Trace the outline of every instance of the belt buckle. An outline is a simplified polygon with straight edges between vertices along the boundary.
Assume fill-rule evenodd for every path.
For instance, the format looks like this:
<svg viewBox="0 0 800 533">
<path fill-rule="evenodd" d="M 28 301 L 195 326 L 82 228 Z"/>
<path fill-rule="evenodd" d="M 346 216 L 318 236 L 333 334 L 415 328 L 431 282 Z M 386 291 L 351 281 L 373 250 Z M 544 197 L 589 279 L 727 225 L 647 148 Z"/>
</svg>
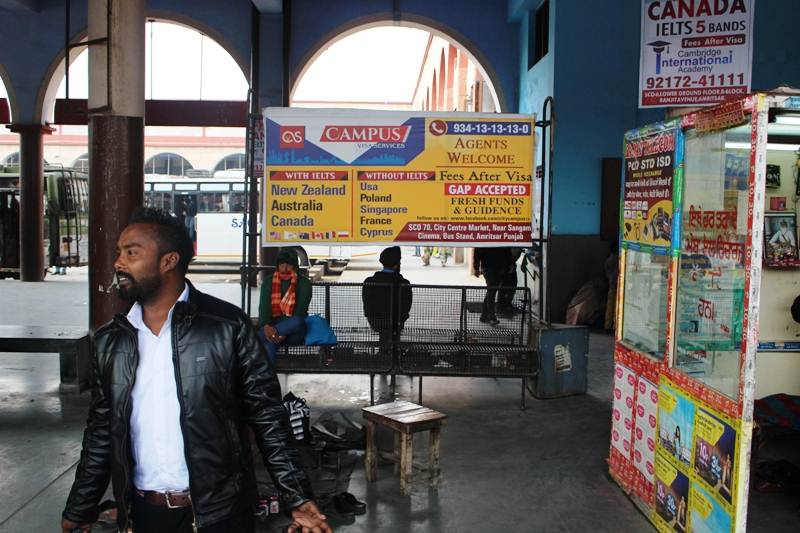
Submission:
<svg viewBox="0 0 800 533">
<path fill-rule="evenodd" d="M 167 508 L 172 509 L 178 509 L 183 508 L 180 506 L 171 504 L 171 502 L 170 498 L 172 493 L 168 491 L 167 490 L 164 494 L 167 507 Z"/>
</svg>

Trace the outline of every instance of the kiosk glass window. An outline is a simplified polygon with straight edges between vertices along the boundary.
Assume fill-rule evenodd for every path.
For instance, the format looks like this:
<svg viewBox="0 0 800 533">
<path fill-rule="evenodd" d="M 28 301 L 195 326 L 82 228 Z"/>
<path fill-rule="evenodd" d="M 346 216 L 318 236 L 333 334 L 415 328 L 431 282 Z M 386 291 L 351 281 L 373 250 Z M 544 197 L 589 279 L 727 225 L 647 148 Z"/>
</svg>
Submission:
<svg viewBox="0 0 800 533">
<path fill-rule="evenodd" d="M 663 359 L 666 340 L 666 320 L 669 256 L 631 250 L 627 250 L 625 255 L 624 302 L 622 325 L 622 340 L 632 348 L 659 359 Z"/>
<path fill-rule="evenodd" d="M 705 133 L 689 130 L 685 136 L 685 157 L 680 258 L 676 303 L 676 327 L 675 368 L 734 399 L 738 399 L 745 277 L 745 257 L 747 233 L 748 194 L 751 125 L 742 126 L 724 131 Z"/>
</svg>

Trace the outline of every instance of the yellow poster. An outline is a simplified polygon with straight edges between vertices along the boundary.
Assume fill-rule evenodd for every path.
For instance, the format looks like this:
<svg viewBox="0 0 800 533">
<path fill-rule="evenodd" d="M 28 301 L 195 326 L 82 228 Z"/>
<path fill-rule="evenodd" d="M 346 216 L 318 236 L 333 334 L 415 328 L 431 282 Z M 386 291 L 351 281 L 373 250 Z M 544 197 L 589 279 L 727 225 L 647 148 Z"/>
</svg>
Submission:
<svg viewBox="0 0 800 533">
<path fill-rule="evenodd" d="M 522 244 L 531 240 L 534 151 L 534 117 L 521 115 L 424 113 L 351 110 L 269 108 L 265 110 L 266 141 L 263 210 L 264 246 L 335 243 L 344 244 L 453 244 L 475 246 Z"/>
</svg>

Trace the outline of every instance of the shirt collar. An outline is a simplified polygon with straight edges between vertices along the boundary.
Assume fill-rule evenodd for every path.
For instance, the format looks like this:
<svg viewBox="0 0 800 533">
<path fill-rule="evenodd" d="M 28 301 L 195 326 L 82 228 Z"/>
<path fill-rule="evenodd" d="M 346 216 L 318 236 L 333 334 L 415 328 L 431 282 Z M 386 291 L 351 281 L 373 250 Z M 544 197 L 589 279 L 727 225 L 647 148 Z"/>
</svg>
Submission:
<svg viewBox="0 0 800 533">
<path fill-rule="evenodd" d="M 143 321 L 142 308 L 139 302 L 135 302 L 128 313 L 127 318 L 131 325 L 138 330 L 149 330 Z M 185 282 L 183 291 L 181 293 L 175 303 L 188 301 L 189 291 L 189 284 Z M 174 303 L 168 314 L 168 317 L 165 326 L 171 323 L 172 315 L 176 305 Z M 162 331 L 164 331 L 164 327 L 162 325 Z"/>
</svg>

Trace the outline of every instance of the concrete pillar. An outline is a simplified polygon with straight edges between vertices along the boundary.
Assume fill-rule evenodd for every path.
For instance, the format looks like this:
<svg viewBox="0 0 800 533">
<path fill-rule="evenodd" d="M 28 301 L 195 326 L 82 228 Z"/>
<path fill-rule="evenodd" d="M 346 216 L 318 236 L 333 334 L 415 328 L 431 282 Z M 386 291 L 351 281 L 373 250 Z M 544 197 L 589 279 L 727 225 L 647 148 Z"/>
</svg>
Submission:
<svg viewBox="0 0 800 533">
<path fill-rule="evenodd" d="M 13 124 L 7 127 L 20 136 L 20 211 L 19 215 L 20 255 L 20 281 L 43 281 L 46 266 L 44 244 L 44 214 L 43 135 L 51 133 L 53 129 L 40 124 Z"/>
<path fill-rule="evenodd" d="M 145 68 L 145 0 L 89 0 L 88 40 L 108 38 L 108 42 L 91 45 L 89 49 L 89 97 L 88 101 L 89 123 L 90 178 L 89 283 L 90 327 L 94 330 L 125 309 L 125 305 L 109 287 L 113 279 L 116 242 L 131 213 L 143 200 L 144 160 L 144 90 Z"/>
</svg>

